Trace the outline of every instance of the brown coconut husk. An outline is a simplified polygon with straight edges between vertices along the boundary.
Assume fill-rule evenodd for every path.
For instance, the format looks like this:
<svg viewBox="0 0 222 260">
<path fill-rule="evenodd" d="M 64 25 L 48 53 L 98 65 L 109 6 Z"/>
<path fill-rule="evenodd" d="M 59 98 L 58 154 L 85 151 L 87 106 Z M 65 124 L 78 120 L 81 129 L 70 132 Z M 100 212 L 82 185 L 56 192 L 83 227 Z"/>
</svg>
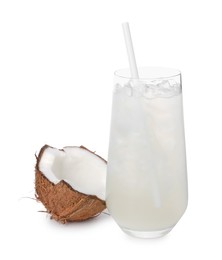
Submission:
<svg viewBox="0 0 222 260">
<path fill-rule="evenodd" d="M 36 157 L 37 161 L 35 169 L 35 186 L 36 196 L 37 200 L 41 201 L 51 216 L 51 218 L 62 223 L 79 221 L 83 221 L 95 217 L 101 213 L 106 207 L 105 201 L 102 200 L 95 196 L 91 195 L 84 194 L 75 190 L 67 183 L 63 180 L 56 184 L 53 183 L 46 178 L 44 174 L 39 169 L 39 163 L 44 152 L 44 151 L 51 146 L 45 145 L 40 151 L 39 155 Z M 85 149 L 93 153 L 93 152 L 82 146 L 79 148 Z M 99 156 L 99 157 L 106 162 L 104 159 Z"/>
</svg>

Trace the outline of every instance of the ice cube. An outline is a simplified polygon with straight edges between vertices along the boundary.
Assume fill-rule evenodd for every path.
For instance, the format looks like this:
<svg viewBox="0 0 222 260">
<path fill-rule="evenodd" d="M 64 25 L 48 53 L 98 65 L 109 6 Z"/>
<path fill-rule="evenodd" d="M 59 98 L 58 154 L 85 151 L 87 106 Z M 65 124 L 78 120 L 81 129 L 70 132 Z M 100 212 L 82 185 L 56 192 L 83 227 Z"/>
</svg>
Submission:
<svg viewBox="0 0 222 260">
<path fill-rule="evenodd" d="M 160 90 L 165 89 L 163 90 L 168 90 L 172 87 L 171 86 L 168 80 L 162 80 L 161 82 L 157 84 L 157 86 Z"/>
<path fill-rule="evenodd" d="M 131 85 L 127 84 L 125 84 L 124 87 L 125 94 L 128 96 L 132 96 L 133 94 L 133 89 Z"/>
<path fill-rule="evenodd" d="M 178 94 L 181 92 L 181 88 L 179 83 L 174 80 L 154 80 L 156 81 L 151 81 L 151 83 L 145 85 L 145 88 L 143 94 L 144 97 L 149 99 L 153 98 L 162 97 L 170 97 Z"/>
<path fill-rule="evenodd" d="M 118 93 L 122 88 L 122 86 L 121 85 L 117 83 L 116 85 L 115 83 L 114 89 L 114 93 Z"/>
<path fill-rule="evenodd" d="M 158 90 L 157 91 L 157 86 L 154 84 L 146 84 L 143 92 L 143 96 L 146 98 L 149 98 L 150 99 L 155 97 L 156 93 Z"/>
</svg>

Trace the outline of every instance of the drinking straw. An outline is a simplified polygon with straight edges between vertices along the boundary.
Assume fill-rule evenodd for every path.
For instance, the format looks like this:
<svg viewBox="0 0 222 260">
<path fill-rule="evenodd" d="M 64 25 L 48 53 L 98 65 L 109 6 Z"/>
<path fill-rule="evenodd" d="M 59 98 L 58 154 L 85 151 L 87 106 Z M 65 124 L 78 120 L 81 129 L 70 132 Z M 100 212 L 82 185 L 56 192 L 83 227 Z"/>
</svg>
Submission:
<svg viewBox="0 0 222 260">
<path fill-rule="evenodd" d="M 139 75 L 135 57 L 133 45 L 130 31 L 129 24 L 128 22 L 122 24 L 123 31 L 126 45 L 129 63 L 130 70 L 131 74 L 131 78 L 135 80 L 133 81 L 135 85 L 139 85 L 140 84 L 139 79 Z M 161 204 L 160 191 L 157 178 L 157 177 L 153 171 L 151 174 L 150 172 L 150 180 L 152 183 L 152 189 L 151 191 L 154 203 L 154 205 L 156 208 L 160 208 L 162 203 Z"/>
<path fill-rule="evenodd" d="M 128 22 L 122 24 L 124 36 L 127 50 L 129 62 L 130 69 L 131 75 L 131 77 L 135 79 L 139 79 L 138 69 L 137 66 L 134 51 L 131 35 L 130 31 L 129 24 Z"/>
</svg>

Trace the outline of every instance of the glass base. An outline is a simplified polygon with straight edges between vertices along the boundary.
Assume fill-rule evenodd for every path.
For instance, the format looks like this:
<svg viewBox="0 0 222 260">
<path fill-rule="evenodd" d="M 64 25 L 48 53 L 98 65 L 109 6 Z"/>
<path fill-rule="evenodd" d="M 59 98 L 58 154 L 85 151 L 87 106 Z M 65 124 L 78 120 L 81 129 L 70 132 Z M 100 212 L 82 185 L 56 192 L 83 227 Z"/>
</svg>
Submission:
<svg viewBox="0 0 222 260">
<path fill-rule="evenodd" d="M 148 238 L 152 239 L 155 238 L 159 238 L 166 235 L 167 234 L 171 231 L 173 227 L 171 227 L 166 229 L 154 231 L 137 231 L 125 228 L 121 228 L 125 233 L 134 237 L 141 238 Z"/>
</svg>

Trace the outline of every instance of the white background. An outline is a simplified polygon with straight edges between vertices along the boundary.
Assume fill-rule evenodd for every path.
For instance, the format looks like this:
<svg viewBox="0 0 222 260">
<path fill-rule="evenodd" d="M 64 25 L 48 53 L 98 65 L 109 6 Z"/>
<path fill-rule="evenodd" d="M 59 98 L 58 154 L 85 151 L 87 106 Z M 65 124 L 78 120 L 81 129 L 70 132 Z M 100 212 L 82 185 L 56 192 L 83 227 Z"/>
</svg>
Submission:
<svg viewBox="0 0 222 260">
<path fill-rule="evenodd" d="M 134 0 L 130 1 L 120 0 L 107 1 L 103 0 L 60 1 L 38 0 L 16 1 L 0 0 L 0 154 L 0 232 L 1 240 L 0 259 L 154 259 L 221 259 L 222 255 L 221 243 L 222 225 L 222 169 L 221 165 L 222 155 L 221 123 L 222 99 L 222 19 L 220 1 L 194 0 L 190 1 L 156 0 L 150 1 Z M 89 222 L 65 225 L 55 223 L 44 213 L 39 213 L 38 210 L 44 210 L 43 206 L 35 201 L 24 197 L 34 197 L 34 176 L 35 154 L 45 143 L 60 148 L 67 145 L 85 145 L 107 159 L 113 75 L 113 71 L 128 65 L 121 25 L 125 20 L 130 22 L 138 65 L 158 65 L 178 68 L 182 71 L 189 185 L 189 206 L 184 216 L 170 234 L 164 238 L 153 240 L 142 240 L 129 237 L 123 233 L 109 216 L 103 215 Z"/>
</svg>

